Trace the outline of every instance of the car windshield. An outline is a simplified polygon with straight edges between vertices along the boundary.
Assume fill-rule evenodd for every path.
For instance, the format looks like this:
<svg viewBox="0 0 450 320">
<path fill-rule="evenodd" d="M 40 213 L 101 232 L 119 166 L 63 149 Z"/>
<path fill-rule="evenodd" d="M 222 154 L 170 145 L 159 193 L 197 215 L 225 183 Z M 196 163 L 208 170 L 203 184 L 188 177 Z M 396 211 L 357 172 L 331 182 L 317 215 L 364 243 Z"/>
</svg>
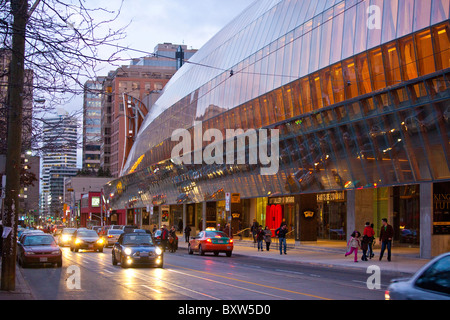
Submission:
<svg viewBox="0 0 450 320">
<path fill-rule="evenodd" d="M 98 237 L 98 235 L 95 231 L 91 230 L 81 230 L 83 231 L 78 231 L 77 236 L 80 237 Z"/>
<path fill-rule="evenodd" d="M 135 234 L 131 235 L 131 234 L 126 235 L 123 239 L 123 245 L 132 245 L 130 246 L 137 245 L 145 245 L 149 246 L 153 244 L 151 236 L 147 234 L 139 233 L 140 234 Z"/>
<path fill-rule="evenodd" d="M 77 230 L 75 229 L 65 229 L 61 232 L 64 234 L 72 234 Z"/>
<path fill-rule="evenodd" d="M 206 231 L 206 237 L 211 238 L 220 238 L 224 237 L 228 238 L 229 236 L 223 232 L 217 231 Z"/>
<path fill-rule="evenodd" d="M 123 231 L 121 230 L 108 230 L 108 234 L 113 235 L 119 235 L 123 233 Z"/>
<path fill-rule="evenodd" d="M 41 236 L 42 235 L 33 236 L 35 235 L 30 235 L 25 237 L 24 242 L 23 241 L 24 246 L 47 246 L 56 245 L 56 244 L 53 237 L 49 235 Z"/>
</svg>

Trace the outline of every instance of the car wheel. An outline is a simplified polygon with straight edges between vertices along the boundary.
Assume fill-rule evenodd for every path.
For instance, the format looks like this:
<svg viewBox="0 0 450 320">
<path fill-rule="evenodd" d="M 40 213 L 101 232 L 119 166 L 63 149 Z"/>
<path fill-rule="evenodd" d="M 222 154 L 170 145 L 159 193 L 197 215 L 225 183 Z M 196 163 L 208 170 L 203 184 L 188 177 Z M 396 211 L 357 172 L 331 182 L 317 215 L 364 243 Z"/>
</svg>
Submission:
<svg viewBox="0 0 450 320">
<path fill-rule="evenodd" d="M 232 252 L 230 251 L 228 252 L 226 252 L 226 256 L 229 257 L 233 256 L 232 255 Z"/>
<path fill-rule="evenodd" d="M 206 255 L 204 254 L 206 253 L 202 250 L 202 246 L 200 244 L 199 247 L 199 254 L 202 256 Z"/>
<path fill-rule="evenodd" d="M 114 252 L 112 252 L 112 263 L 115 267 L 116 266 L 118 262 L 117 262 Z"/>
<path fill-rule="evenodd" d="M 74 252 L 79 252 L 79 249 L 78 248 L 74 248 Z"/>
<path fill-rule="evenodd" d="M 103 248 L 98 249 L 99 252 L 102 253 L 103 252 Z"/>
<path fill-rule="evenodd" d="M 214 256 L 218 256 L 219 254 L 220 253 L 216 251 L 215 253 L 214 251 Z"/>
<path fill-rule="evenodd" d="M 193 251 L 189 243 L 188 248 L 188 254 L 192 255 L 193 253 Z"/>
</svg>

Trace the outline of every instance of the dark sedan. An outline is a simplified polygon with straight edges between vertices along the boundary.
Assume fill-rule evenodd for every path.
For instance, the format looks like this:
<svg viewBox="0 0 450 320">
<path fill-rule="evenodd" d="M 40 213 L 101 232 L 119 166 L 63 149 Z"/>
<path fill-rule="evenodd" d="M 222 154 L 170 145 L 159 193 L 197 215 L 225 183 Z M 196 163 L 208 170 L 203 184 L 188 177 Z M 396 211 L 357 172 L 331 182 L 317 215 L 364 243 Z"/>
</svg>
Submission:
<svg viewBox="0 0 450 320">
<path fill-rule="evenodd" d="M 86 250 L 92 250 L 102 252 L 104 247 L 106 243 L 104 239 L 99 237 L 99 235 L 93 230 L 83 229 L 79 229 L 75 231 L 72 237 L 72 241 L 70 245 L 70 250 L 77 252 L 81 249 Z"/>
<path fill-rule="evenodd" d="M 112 264 L 116 266 L 119 262 L 122 268 L 125 268 L 135 266 L 146 266 L 163 267 L 163 251 L 153 243 L 151 235 L 146 233 L 124 233 L 120 235 L 118 242 L 116 242 L 112 250 Z"/>
<path fill-rule="evenodd" d="M 18 248 L 17 259 L 19 264 L 23 267 L 30 265 L 57 264 L 58 268 L 62 266 L 62 253 L 53 236 L 48 234 L 44 234 L 30 233 L 22 236 L 20 241 L 18 243 Z"/>
</svg>

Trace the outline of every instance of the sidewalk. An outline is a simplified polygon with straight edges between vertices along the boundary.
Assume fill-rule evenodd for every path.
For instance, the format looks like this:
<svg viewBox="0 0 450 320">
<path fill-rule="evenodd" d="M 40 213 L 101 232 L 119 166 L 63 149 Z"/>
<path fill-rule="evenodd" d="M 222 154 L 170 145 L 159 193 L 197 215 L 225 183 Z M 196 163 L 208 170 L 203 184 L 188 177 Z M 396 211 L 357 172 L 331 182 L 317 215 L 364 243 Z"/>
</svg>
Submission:
<svg viewBox="0 0 450 320">
<path fill-rule="evenodd" d="M 407 277 L 413 274 L 431 260 L 419 258 L 419 248 L 397 247 L 392 247 L 392 262 L 387 262 L 387 250 L 381 262 L 379 260 L 380 246 L 375 246 L 374 251 L 375 257 L 366 261 L 361 261 L 362 251 L 358 249 L 358 263 L 354 263 L 354 255 L 344 257 L 346 250 L 346 243 L 341 241 L 320 241 L 311 243 L 297 244 L 293 245 L 293 243 L 288 244 L 287 254 L 280 255 L 278 243 L 273 241 L 269 251 L 258 251 L 256 245 L 250 240 L 244 240 L 234 239 L 234 246 L 233 255 L 242 255 L 289 262 L 294 262 L 302 264 L 314 265 L 332 268 L 339 267 L 366 271 L 369 266 L 375 265 L 380 267 L 381 272 L 388 272 Z M 179 248 L 183 248 L 187 249 L 187 244 L 183 238 L 179 242 Z"/>
<path fill-rule="evenodd" d="M 0 290 L 0 300 L 34 300 L 34 298 L 21 272 L 20 268 L 16 265 L 16 290 L 12 292 L 10 291 L 4 291 Z M 0 260 L 0 273 L 1 271 L 1 258 Z"/>
</svg>

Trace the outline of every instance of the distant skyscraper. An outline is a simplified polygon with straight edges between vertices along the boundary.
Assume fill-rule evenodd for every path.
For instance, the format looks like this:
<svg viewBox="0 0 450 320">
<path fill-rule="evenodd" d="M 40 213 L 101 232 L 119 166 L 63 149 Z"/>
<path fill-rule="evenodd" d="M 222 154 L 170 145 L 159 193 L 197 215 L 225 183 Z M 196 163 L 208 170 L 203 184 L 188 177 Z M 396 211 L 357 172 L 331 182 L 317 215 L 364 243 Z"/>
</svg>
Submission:
<svg viewBox="0 0 450 320">
<path fill-rule="evenodd" d="M 45 119 L 43 129 L 44 153 L 42 159 L 41 211 L 44 216 L 55 215 L 61 213 L 64 190 L 64 177 L 75 176 L 77 173 L 77 123 L 76 119 L 63 112 L 59 112 L 58 116 L 53 118 Z"/>
<path fill-rule="evenodd" d="M 102 91 L 102 87 L 105 77 L 98 77 L 95 81 L 91 80 L 85 83 L 83 109 L 83 148 L 82 165 L 83 169 L 92 169 L 96 171 L 100 168 L 100 156 L 102 140 L 101 123 L 101 111 Z"/>
</svg>

